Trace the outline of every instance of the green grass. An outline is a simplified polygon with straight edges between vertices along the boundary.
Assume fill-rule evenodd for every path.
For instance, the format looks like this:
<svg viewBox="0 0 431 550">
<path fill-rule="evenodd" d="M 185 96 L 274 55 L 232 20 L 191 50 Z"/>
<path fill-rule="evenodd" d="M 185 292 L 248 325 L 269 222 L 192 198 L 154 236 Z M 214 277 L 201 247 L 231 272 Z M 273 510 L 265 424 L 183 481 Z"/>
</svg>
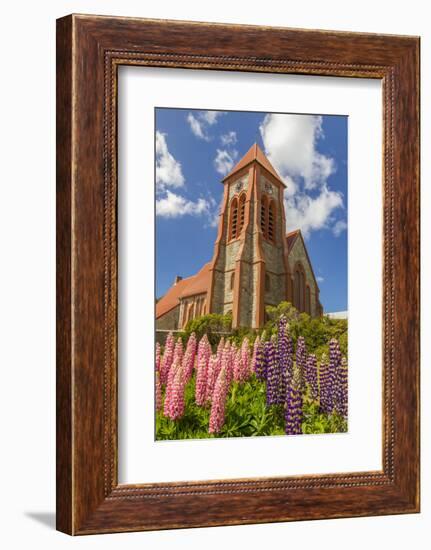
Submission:
<svg viewBox="0 0 431 550">
<path fill-rule="evenodd" d="M 284 435 L 284 412 L 282 406 L 266 407 L 266 388 L 264 383 L 260 382 L 253 376 L 245 384 L 232 383 L 226 403 L 226 410 L 225 423 L 219 435 L 208 434 L 210 407 L 198 407 L 194 401 L 195 383 L 194 378 L 187 384 L 185 394 L 186 404 L 184 417 L 174 422 L 163 416 L 163 412 L 158 412 L 156 418 L 156 440 L 198 439 L 220 437 L 245 437 L 275 435 Z M 307 393 L 304 399 L 302 432 L 306 434 L 347 432 L 347 423 L 341 416 L 320 414 L 318 404 L 312 401 Z"/>
</svg>

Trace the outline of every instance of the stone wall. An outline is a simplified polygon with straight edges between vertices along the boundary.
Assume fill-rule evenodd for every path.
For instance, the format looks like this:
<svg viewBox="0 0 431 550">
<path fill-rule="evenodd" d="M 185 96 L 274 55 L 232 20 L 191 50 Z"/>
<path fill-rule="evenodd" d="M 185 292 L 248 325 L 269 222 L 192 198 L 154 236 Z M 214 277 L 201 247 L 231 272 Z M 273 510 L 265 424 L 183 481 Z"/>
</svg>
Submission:
<svg viewBox="0 0 431 550">
<path fill-rule="evenodd" d="M 165 330 L 177 329 L 179 326 L 179 320 L 180 306 L 176 306 L 176 307 L 172 309 L 162 316 L 156 319 L 156 329 Z"/>
<path fill-rule="evenodd" d="M 316 295 L 316 290 L 314 278 L 312 273 L 312 269 L 308 261 L 306 252 L 303 245 L 301 238 L 297 237 L 292 249 L 289 254 L 288 259 L 290 270 L 293 275 L 294 272 L 295 264 L 300 261 L 304 269 L 306 277 L 306 284 L 308 284 L 310 288 L 311 302 L 311 315 L 315 316 L 319 315 L 318 306 L 318 298 Z"/>
</svg>

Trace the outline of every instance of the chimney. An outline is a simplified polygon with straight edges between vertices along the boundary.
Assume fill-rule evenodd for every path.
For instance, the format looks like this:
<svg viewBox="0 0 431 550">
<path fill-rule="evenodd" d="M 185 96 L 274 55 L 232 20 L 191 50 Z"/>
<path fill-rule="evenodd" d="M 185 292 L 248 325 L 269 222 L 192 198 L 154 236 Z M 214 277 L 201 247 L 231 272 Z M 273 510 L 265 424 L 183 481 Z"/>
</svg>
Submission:
<svg viewBox="0 0 431 550">
<path fill-rule="evenodd" d="M 184 278 L 178 275 L 175 277 L 174 284 L 175 285 Z"/>
</svg>

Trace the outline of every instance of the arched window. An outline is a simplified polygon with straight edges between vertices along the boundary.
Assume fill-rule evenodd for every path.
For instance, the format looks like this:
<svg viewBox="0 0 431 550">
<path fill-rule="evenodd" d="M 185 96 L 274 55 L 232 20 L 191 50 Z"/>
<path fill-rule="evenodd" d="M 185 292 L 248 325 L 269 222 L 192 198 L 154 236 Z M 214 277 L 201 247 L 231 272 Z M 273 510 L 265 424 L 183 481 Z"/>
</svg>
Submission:
<svg viewBox="0 0 431 550">
<path fill-rule="evenodd" d="M 310 288 L 307 284 L 306 289 L 306 300 L 305 309 L 307 314 L 311 315 L 311 293 Z"/>
<path fill-rule="evenodd" d="M 240 234 L 243 228 L 245 220 L 245 205 L 246 197 L 244 192 L 240 197 L 239 202 L 239 224 L 238 235 Z"/>
<path fill-rule="evenodd" d="M 260 221 L 260 226 L 263 234 L 266 239 L 267 237 L 267 218 L 268 204 L 266 195 L 263 195 L 261 200 Z"/>
<path fill-rule="evenodd" d="M 238 201 L 236 197 L 232 201 L 230 209 L 230 233 L 229 238 L 234 240 L 237 236 L 238 232 Z"/>
<path fill-rule="evenodd" d="M 301 274 L 300 280 L 301 278 L 300 297 L 300 311 L 303 312 L 305 311 L 305 275 L 303 270 L 301 270 Z"/>
<path fill-rule="evenodd" d="M 275 221 L 276 217 L 275 212 L 275 202 L 271 200 L 268 210 L 268 222 L 267 237 L 270 241 L 275 242 Z"/>
<path fill-rule="evenodd" d="M 193 315 L 193 303 L 189 303 L 187 306 L 186 314 L 184 317 L 184 328 L 191 319 L 192 321 Z"/>
<path fill-rule="evenodd" d="M 271 284 L 270 281 L 270 277 L 268 273 L 266 273 L 265 276 L 265 291 L 270 291 Z"/>
<path fill-rule="evenodd" d="M 301 278 L 299 269 L 298 268 L 295 270 L 294 279 L 294 291 L 293 296 L 294 306 L 299 312 L 300 310 L 300 280 Z"/>
<path fill-rule="evenodd" d="M 230 282 L 230 290 L 233 290 L 234 289 L 235 277 L 235 272 L 233 272 L 231 273 Z"/>
<path fill-rule="evenodd" d="M 307 311 L 306 282 L 304 269 L 301 263 L 298 262 L 294 272 L 293 289 L 293 304 L 296 309 L 300 312 Z"/>
</svg>

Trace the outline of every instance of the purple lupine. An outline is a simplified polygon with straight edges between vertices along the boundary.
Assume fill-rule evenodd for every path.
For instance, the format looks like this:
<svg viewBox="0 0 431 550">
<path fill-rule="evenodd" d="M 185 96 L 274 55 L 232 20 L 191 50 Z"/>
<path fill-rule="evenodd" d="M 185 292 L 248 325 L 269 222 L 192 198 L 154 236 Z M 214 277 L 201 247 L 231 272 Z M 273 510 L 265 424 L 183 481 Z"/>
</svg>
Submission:
<svg viewBox="0 0 431 550">
<path fill-rule="evenodd" d="M 339 414 L 345 418 L 347 418 L 348 410 L 348 371 L 347 360 L 344 356 L 340 362 L 337 374 L 337 387 L 335 399 L 335 409 Z"/>
<path fill-rule="evenodd" d="M 278 325 L 277 357 L 279 369 L 279 378 L 278 401 L 279 404 L 284 404 L 286 397 L 286 393 L 289 382 L 292 375 L 293 363 L 293 343 L 289 331 L 289 327 L 285 316 L 281 316 Z"/>
<path fill-rule="evenodd" d="M 341 353 L 338 341 L 334 338 L 332 338 L 329 343 L 329 359 L 328 382 L 328 406 L 327 413 L 331 414 L 333 411 L 336 404 L 337 389 L 338 381 L 338 372 L 341 365 Z"/>
<path fill-rule="evenodd" d="M 314 401 L 318 399 L 318 389 L 317 366 L 317 360 L 315 354 L 310 354 L 307 359 L 306 372 L 306 380 L 310 390 L 311 397 Z"/>
<path fill-rule="evenodd" d="M 279 372 L 277 360 L 276 341 L 275 334 L 271 339 L 271 340 L 265 343 L 265 362 L 267 366 L 267 370 L 266 377 L 267 383 L 266 402 L 268 406 L 273 405 L 278 403 L 279 377 Z"/>
<path fill-rule="evenodd" d="M 263 332 L 259 341 L 256 353 L 255 370 L 255 374 L 257 379 L 262 382 L 266 379 L 266 371 L 265 348 L 265 333 Z"/>
<path fill-rule="evenodd" d="M 322 354 L 322 355 L 319 367 L 319 377 L 318 375 L 319 383 L 319 395 L 320 407 L 322 412 L 326 412 L 330 409 L 329 396 L 329 389 L 328 384 L 329 368 L 326 354 Z"/>
<path fill-rule="evenodd" d="M 302 404 L 301 375 L 297 366 L 294 370 L 290 383 L 287 389 L 287 395 L 285 411 L 285 433 L 288 435 L 297 435 L 302 434 Z"/>
<path fill-rule="evenodd" d="M 296 365 L 298 369 L 299 373 L 301 392 L 304 388 L 304 378 L 306 366 L 307 356 L 307 352 L 306 348 L 305 339 L 301 336 L 297 339 L 296 360 Z"/>
</svg>

